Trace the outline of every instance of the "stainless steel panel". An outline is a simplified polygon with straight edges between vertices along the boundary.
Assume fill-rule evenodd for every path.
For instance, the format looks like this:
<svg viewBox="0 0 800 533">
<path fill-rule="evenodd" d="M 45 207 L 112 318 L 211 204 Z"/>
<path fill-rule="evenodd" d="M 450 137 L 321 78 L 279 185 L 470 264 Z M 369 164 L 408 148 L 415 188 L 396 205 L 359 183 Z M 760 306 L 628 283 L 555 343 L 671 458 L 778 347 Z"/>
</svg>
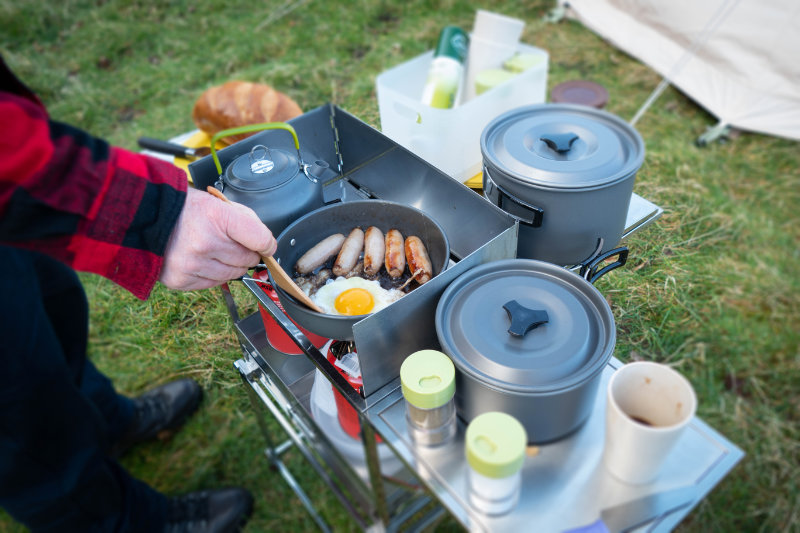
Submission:
<svg viewBox="0 0 800 533">
<path fill-rule="evenodd" d="M 655 204 L 643 198 L 635 193 L 633 193 L 631 199 L 625 224 L 625 228 L 621 239 L 623 240 L 637 231 L 642 229 L 656 220 L 663 214 L 663 209 Z"/>
<path fill-rule="evenodd" d="M 341 155 L 344 162 L 343 175 L 352 183 L 375 197 L 416 207 L 437 220 L 444 228 L 450 242 L 451 250 L 458 259 L 465 257 L 515 223 L 513 217 L 486 201 L 479 195 L 353 116 L 337 108 L 335 108 L 335 122 L 340 140 Z"/>
<path fill-rule="evenodd" d="M 364 391 L 367 397 L 398 376 L 400 367 L 406 356 L 420 349 L 440 349 L 435 329 L 435 314 L 438 301 L 447 286 L 456 278 L 474 266 L 490 261 L 515 257 L 516 248 L 517 226 L 514 225 L 490 240 L 483 246 L 391 306 L 355 324 L 353 330 L 361 368 Z"/>
</svg>

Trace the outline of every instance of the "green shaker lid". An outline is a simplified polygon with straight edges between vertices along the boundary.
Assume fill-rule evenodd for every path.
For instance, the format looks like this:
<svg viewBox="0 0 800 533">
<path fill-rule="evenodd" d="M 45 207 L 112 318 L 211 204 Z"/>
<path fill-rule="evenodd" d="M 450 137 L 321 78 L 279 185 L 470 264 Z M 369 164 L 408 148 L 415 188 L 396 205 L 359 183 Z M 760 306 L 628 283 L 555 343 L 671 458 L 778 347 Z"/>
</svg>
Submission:
<svg viewBox="0 0 800 533">
<path fill-rule="evenodd" d="M 545 54 L 517 53 L 503 63 L 503 68 L 515 73 L 520 73 L 544 62 L 545 58 Z"/>
<path fill-rule="evenodd" d="M 440 33 L 438 42 L 434 53 L 434 57 L 446 56 L 452 58 L 461 63 L 463 63 L 467 55 L 469 38 L 465 31 L 456 26 L 446 26 Z"/>
<path fill-rule="evenodd" d="M 516 73 L 503 69 L 488 69 L 478 72 L 475 78 L 475 91 L 477 95 L 483 94 L 485 92 L 515 77 Z"/>
<path fill-rule="evenodd" d="M 467 463 L 478 473 L 491 478 L 503 478 L 514 474 L 522 467 L 527 443 L 527 435 L 525 429 L 517 419 L 510 415 L 500 412 L 489 412 L 480 415 L 472 420 L 466 429 L 465 443 Z"/>
<path fill-rule="evenodd" d="M 405 359 L 400 368 L 401 386 L 404 398 L 411 404 L 418 408 L 429 409 L 439 407 L 447 403 L 455 394 L 455 369 L 453 363 L 444 353 L 434 350 L 422 350 L 411 354 Z"/>
</svg>

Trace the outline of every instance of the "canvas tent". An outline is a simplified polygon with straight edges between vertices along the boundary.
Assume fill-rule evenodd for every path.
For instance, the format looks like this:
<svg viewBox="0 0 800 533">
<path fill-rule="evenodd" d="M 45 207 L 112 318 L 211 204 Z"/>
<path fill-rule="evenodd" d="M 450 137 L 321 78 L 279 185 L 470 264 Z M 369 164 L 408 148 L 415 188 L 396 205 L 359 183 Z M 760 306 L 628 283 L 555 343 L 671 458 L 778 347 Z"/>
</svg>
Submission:
<svg viewBox="0 0 800 533">
<path fill-rule="evenodd" d="M 569 0 L 561 3 L 567 13 L 619 48 L 648 65 L 717 118 L 721 125 L 793 139 L 800 140 L 800 10 L 799 0 Z"/>
</svg>

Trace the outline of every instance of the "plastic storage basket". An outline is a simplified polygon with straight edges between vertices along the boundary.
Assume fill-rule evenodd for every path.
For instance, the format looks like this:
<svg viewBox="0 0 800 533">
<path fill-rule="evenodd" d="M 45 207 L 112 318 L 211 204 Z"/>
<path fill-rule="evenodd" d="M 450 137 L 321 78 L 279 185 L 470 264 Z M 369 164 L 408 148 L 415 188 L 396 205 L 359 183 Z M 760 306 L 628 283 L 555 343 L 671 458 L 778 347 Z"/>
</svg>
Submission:
<svg viewBox="0 0 800 533">
<path fill-rule="evenodd" d="M 432 50 L 382 73 L 376 79 L 376 85 L 382 133 L 460 182 L 466 182 L 481 172 L 480 136 L 485 126 L 497 116 L 513 108 L 545 102 L 549 54 L 544 50 L 520 43 L 518 53 L 541 55 L 544 60 L 509 80 L 452 109 L 438 109 L 422 104 L 420 100 L 433 54 Z"/>
</svg>

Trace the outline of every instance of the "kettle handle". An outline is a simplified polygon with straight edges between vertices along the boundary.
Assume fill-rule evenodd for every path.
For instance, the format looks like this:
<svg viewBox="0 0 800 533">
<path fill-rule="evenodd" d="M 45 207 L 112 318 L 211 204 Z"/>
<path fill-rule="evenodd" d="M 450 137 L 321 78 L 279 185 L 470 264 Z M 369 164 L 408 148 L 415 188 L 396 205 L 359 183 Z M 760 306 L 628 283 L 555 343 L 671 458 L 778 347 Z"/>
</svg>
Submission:
<svg viewBox="0 0 800 533">
<path fill-rule="evenodd" d="M 296 132 L 292 126 L 283 122 L 271 122 L 243 126 L 219 131 L 211 138 L 211 155 L 215 164 L 218 174 L 222 175 L 222 168 L 216 150 L 216 144 L 219 139 L 227 136 L 253 132 L 271 129 L 282 129 L 288 131 L 293 137 L 295 147 L 298 153 L 298 161 L 302 168 L 302 160 L 299 147 L 299 141 Z"/>
</svg>

